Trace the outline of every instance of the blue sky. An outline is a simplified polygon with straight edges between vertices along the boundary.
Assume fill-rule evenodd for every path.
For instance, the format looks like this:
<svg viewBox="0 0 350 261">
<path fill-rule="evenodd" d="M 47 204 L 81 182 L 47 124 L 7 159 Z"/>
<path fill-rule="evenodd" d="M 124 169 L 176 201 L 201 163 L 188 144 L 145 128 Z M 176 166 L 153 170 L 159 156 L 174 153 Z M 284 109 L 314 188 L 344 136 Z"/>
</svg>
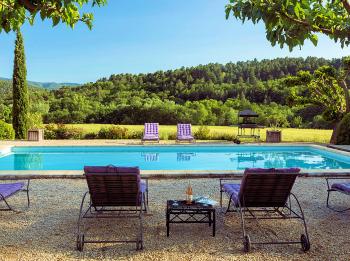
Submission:
<svg viewBox="0 0 350 261">
<path fill-rule="evenodd" d="M 283 51 L 278 47 L 272 47 L 265 37 L 265 32 L 263 24 L 254 26 L 250 23 L 243 24 L 233 18 L 226 20 L 224 8 L 228 0 L 178 0 L 174 1 L 166 0 L 109 0 L 108 6 L 100 8 L 93 8 L 95 19 L 92 31 L 88 30 L 85 25 L 80 24 L 73 30 L 64 25 L 52 27 L 50 21 L 42 22 L 38 18 L 34 26 L 25 25 L 22 30 L 24 36 L 27 60 L 28 80 L 37 81 L 73 82 L 82 83 L 92 81 L 117 73 L 129 73 L 152 72 L 158 70 L 174 69 L 183 66 L 191 66 L 213 62 L 225 63 L 231 61 L 239 61 L 290 56 L 295 57 L 315 56 L 329 58 L 333 58 L 349 55 L 349 48 L 341 49 L 339 45 L 324 37 L 320 37 L 319 43 L 316 48 L 310 43 L 306 44 L 301 50 L 295 49 L 291 54 L 286 47 Z M 0 76 L 12 78 L 14 38 L 14 34 L 0 33 Z"/>
</svg>

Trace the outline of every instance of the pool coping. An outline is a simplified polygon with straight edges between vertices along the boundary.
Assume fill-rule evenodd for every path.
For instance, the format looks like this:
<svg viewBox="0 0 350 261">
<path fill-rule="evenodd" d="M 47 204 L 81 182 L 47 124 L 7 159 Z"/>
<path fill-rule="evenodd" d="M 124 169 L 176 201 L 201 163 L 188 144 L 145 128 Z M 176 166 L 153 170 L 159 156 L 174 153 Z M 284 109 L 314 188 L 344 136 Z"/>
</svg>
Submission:
<svg viewBox="0 0 350 261">
<path fill-rule="evenodd" d="M 141 176 L 145 178 L 154 179 L 186 179 L 209 178 L 237 178 L 242 177 L 244 170 L 141 170 Z M 84 179 L 83 170 L 0 170 L 0 180 L 17 179 Z M 210 145 L 219 146 L 274 146 L 308 146 L 348 156 L 350 156 L 350 152 L 344 151 L 329 147 L 327 144 L 303 143 L 272 143 L 251 143 L 236 145 L 238 144 L 216 143 L 198 143 L 194 144 L 149 144 L 145 145 L 135 144 L 112 144 L 107 146 L 168 146 L 206 146 Z M 336 176 L 345 177 L 350 176 L 350 169 L 328 169 L 324 170 L 314 169 L 302 169 L 299 176 L 306 177 L 323 177 Z M 6 155 L 2 152 L 8 153 L 11 152 L 11 147 L 28 147 L 28 143 L 21 145 L 17 144 L 13 145 L 0 146 L 0 155 Z M 83 147 L 106 146 L 105 144 L 101 145 L 85 145 L 78 144 L 74 145 L 60 145 L 62 146 Z M 51 145 L 46 145 L 32 144 L 35 146 L 49 146 Z M 55 144 L 50 146 L 59 146 Z"/>
</svg>

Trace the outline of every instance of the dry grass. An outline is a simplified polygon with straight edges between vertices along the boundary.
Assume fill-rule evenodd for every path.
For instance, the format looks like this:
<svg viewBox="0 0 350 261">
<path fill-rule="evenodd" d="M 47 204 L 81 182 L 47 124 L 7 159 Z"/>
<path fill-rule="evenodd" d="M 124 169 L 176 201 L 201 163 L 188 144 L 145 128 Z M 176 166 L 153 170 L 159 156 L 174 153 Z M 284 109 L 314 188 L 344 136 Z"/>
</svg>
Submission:
<svg viewBox="0 0 350 261">
<path fill-rule="evenodd" d="M 330 211 L 325 206 L 326 188 L 324 179 L 316 178 L 300 178 L 295 185 L 294 192 L 298 195 L 306 214 L 311 241 L 311 250 L 307 253 L 302 252 L 299 245 L 295 246 L 255 246 L 250 254 L 243 253 L 239 217 L 233 213 L 225 216 L 217 208 L 217 234 L 215 238 L 211 236 L 211 231 L 207 225 L 172 225 L 170 233 L 170 238 L 166 238 L 165 219 L 165 200 L 172 198 L 183 198 L 187 180 L 150 181 L 150 201 L 151 215 L 145 218 L 145 250 L 136 252 L 133 245 L 119 245 L 113 244 L 87 245 L 83 253 L 75 251 L 75 233 L 77 217 L 82 194 L 86 189 L 85 180 L 33 180 L 32 185 L 32 207 L 23 213 L 0 212 L 0 260 L 135 260 L 278 260 L 348 260 L 350 243 L 348 237 L 350 230 L 349 218 L 350 212 L 341 214 Z M 254 221 L 248 224 L 248 230 L 252 239 L 294 237 L 298 239 L 301 232 L 301 225 L 295 222 L 291 223 L 268 221 L 258 223 Z M 106 236 L 115 237 L 136 232 L 131 222 L 109 222 L 105 220 L 94 221 L 95 228 L 90 228 L 89 233 L 100 237 L 101 231 L 105 231 Z M 208 195 L 218 201 L 218 181 L 213 179 L 191 180 L 195 194 Z M 17 195 L 11 199 L 12 204 L 19 205 L 24 202 L 24 196 Z M 349 197 L 340 196 L 337 201 L 338 206 L 347 206 Z"/>
</svg>

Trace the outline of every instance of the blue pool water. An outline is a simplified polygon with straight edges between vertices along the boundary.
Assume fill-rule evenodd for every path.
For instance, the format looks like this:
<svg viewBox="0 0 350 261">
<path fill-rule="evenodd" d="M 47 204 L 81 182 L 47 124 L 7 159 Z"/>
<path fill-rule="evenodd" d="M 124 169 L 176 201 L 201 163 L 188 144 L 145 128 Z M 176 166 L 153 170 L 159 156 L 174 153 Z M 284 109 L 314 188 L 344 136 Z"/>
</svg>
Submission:
<svg viewBox="0 0 350 261">
<path fill-rule="evenodd" d="M 308 169 L 350 169 L 350 157 L 333 152 L 309 146 L 222 146 L 212 145 L 210 146 L 137 146 L 99 147 L 16 147 L 12 148 L 12 153 L 0 157 L 0 170 L 82 170 L 84 165 L 105 165 L 112 164 L 122 166 L 138 166 L 144 170 L 241 170 L 249 167 L 274 168 L 297 167 Z"/>
</svg>

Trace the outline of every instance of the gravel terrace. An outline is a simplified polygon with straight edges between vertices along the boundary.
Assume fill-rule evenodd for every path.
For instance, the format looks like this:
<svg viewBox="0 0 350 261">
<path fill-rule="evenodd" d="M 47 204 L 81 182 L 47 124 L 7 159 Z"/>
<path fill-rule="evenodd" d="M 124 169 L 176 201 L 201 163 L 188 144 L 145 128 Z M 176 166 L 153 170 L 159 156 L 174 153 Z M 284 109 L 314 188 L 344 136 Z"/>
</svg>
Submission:
<svg viewBox="0 0 350 261">
<path fill-rule="evenodd" d="M 150 180 L 150 215 L 145 217 L 144 240 L 145 249 L 141 251 L 135 251 L 135 244 L 113 244 L 85 245 L 83 254 L 75 250 L 75 239 L 76 223 L 82 196 L 87 188 L 85 180 L 33 180 L 31 184 L 31 195 L 32 205 L 30 209 L 20 213 L 8 212 L 0 212 L 0 260 L 134 260 L 349 260 L 350 235 L 350 213 L 335 213 L 325 207 L 326 194 L 325 178 L 299 178 L 294 187 L 294 191 L 298 196 L 304 208 L 310 234 L 311 250 L 307 253 L 303 253 L 299 245 L 283 246 L 254 246 L 251 252 L 247 254 L 243 252 L 241 236 L 240 221 L 237 214 L 231 213 L 225 216 L 219 210 L 217 216 L 217 233 L 215 238 L 211 236 L 211 230 L 206 224 L 176 224 L 171 226 L 170 237 L 166 238 L 165 217 L 165 199 L 180 199 L 184 197 L 184 193 L 188 180 Z M 287 236 L 293 236 L 298 240 L 302 231 L 301 226 L 297 221 L 290 222 L 274 221 L 250 221 L 248 225 L 248 231 L 252 239 L 272 238 Z M 96 228 L 90 228 L 88 232 L 96 234 L 97 239 L 103 234 L 107 236 L 115 236 L 135 233 L 134 222 L 98 220 L 94 222 Z M 190 180 L 195 194 L 207 195 L 219 201 L 218 180 L 212 179 Z M 10 202 L 22 209 L 25 202 L 25 192 L 11 198 Z M 339 195 L 335 203 L 339 206 L 350 205 L 347 196 Z"/>
</svg>

